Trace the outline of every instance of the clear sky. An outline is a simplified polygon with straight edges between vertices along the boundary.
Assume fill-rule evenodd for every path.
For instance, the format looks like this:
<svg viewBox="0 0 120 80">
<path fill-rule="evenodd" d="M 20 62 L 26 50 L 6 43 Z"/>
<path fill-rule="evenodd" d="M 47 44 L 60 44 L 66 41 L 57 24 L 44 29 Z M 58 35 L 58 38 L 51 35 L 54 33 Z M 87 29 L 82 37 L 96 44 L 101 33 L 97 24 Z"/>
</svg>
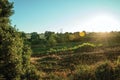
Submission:
<svg viewBox="0 0 120 80">
<path fill-rule="evenodd" d="M 14 8 L 15 14 L 11 17 L 12 23 L 12 25 L 17 25 L 17 27 L 20 31 L 29 32 L 36 32 L 41 33 L 46 31 L 50 31 L 61 32 L 59 31 L 67 32 L 84 31 L 82 30 L 89 31 L 117 31 L 115 30 L 120 31 L 120 0 L 9 0 L 14 2 Z"/>
</svg>

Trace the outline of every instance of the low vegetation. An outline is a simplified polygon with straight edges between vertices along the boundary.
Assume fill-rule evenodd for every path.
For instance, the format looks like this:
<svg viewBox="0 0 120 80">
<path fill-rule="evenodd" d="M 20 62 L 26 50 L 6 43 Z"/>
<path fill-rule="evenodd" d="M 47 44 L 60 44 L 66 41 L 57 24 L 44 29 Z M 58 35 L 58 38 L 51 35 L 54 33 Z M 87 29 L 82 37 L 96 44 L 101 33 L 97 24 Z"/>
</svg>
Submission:
<svg viewBox="0 0 120 80">
<path fill-rule="evenodd" d="M 103 51 L 99 52 L 78 52 L 58 54 L 52 54 L 46 55 L 39 57 L 32 57 L 35 58 L 33 64 L 36 65 L 38 70 L 44 73 L 43 77 L 42 75 L 41 78 L 41 79 L 45 80 L 47 79 L 54 80 L 58 79 L 58 80 L 62 79 L 63 80 L 119 80 L 120 78 L 120 60 L 119 58 L 120 54 L 114 52 L 109 53 Z M 115 54 L 113 55 L 111 56 L 111 55 L 111 54 Z M 109 57 L 110 55 L 111 57 L 110 59 Z"/>
<path fill-rule="evenodd" d="M 120 46 L 118 38 L 119 39 L 120 39 L 119 35 L 120 33 L 119 32 L 99 33 L 92 33 L 94 32 L 88 33 L 84 31 L 84 36 L 76 35 L 76 33 L 78 34 L 79 32 L 71 33 L 62 33 L 46 32 L 41 35 L 43 35 L 42 39 L 40 36 L 41 34 L 33 33 L 40 37 L 35 40 L 36 43 L 35 44 L 31 37 L 28 38 L 26 37 L 26 42 L 30 44 L 28 45 L 31 45 L 31 49 L 33 50 L 32 58 L 31 59 L 31 63 L 36 66 L 42 76 L 39 78 L 43 80 L 49 79 L 47 80 L 120 80 L 120 71 L 119 73 L 120 66 L 119 68 L 120 62 L 119 58 L 120 54 Z M 54 45 L 51 45 L 51 42 L 49 42 L 49 37 L 50 39 L 54 39 L 53 41 Z M 50 34 L 46 36 L 46 33 L 48 33 Z M 54 38 L 50 38 L 52 36 L 54 36 Z M 32 33 L 28 35 L 30 35 L 34 34 Z M 69 36 L 68 37 L 68 38 L 65 37 Z M 28 34 L 25 35 L 27 36 Z M 43 40 L 42 42 L 40 41 Z M 55 40 L 55 44 L 54 42 Z"/>
</svg>

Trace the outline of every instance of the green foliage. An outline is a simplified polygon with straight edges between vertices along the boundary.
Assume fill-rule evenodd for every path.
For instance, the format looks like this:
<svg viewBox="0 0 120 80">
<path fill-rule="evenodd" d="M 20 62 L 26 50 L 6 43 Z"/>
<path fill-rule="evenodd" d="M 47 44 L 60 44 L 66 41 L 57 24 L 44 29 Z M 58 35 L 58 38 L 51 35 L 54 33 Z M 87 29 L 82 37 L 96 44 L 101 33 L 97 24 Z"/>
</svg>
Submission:
<svg viewBox="0 0 120 80">
<path fill-rule="evenodd" d="M 26 73 L 25 74 L 21 76 L 21 80 L 39 80 L 40 78 L 39 70 L 38 72 L 37 69 L 34 67 L 36 66 L 30 65 L 28 67 L 27 65 Z"/>
<path fill-rule="evenodd" d="M 32 40 L 36 40 L 39 39 L 39 36 L 37 32 L 33 32 L 32 34 L 31 32 L 31 38 Z"/>
<path fill-rule="evenodd" d="M 32 53 L 31 49 L 28 45 L 24 44 L 22 50 L 23 50 L 22 53 L 22 72 L 21 79 L 24 80 L 31 80 L 36 79 L 34 80 L 39 80 L 40 78 L 39 72 L 37 70 L 34 66 L 30 64 L 30 60 L 31 54 Z"/>
<path fill-rule="evenodd" d="M 61 77 L 52 73 L 49 74 L 47 79 L 52 80 L 63 80 L 65 79 Z"/>
<path fill-rule="evenodd" d="M 51 47 L 56 45 L 57 43 L 55 39 L 55 35 L 53 34 L 54 35 L 50 35 L 48 41 L 48 45 Z"/>
<path fill-rule="evenodd" d="M 116 80 L 119 80 L 120 78 L 120 64 L 117 64 L 117 65 L 114 70 L 114 78 L 116 78 Z"/>
<path fill-rule="evenodd" d="M 73 76 L 73 80 L 95 80 L 94 71 L 91 67 L 85 66 L 80 65 L 82 66 L 78 67 L 78 69 L 77 69 L 75 74 Z"/>
<path fill-rule="evenodd" d="M 97 80 L 114 80 L 114 76 L 112 75 L 114 75 L 113 71 L 113 67 L 112 66 L 109 62 L 106 62 L 101 64 L 96 68 L 95 73 L 95 75 Z"/>
<path fill-rule="evenodd" d="M 85 36 L 83 37 L 80 36 L 80 32 L 68 33 L 70 32 L 62 33 L 57 33 L 49 31 L 45 31 L 47 32 L 40 34 L 38 34 L 36 35 L 43 36 L 38 40 L 33 41 L 33 42 L 28 39 L 29 41 L 30 42 L 34 44 L 31 44 L 33 52 L 33 54 L 37 55 L 41 54 L 52 53 L 52 52 L 54 53 L 65 52 L 66 54 L 66 51 L 84 52 L 89 52 L 101 50 L 104 50 L 104 48 L 111 47 L 111 48 L 115 47 L 120 46 L 119 42 L 120 36 L 119 37 L 120 33 L 120 32 L 108 32 L 110 33 L 104 32 L 87 32 L 83 31 L 85 34 Z M 66 47 L 66 49 L 63 48 Z"/>
<path fill-rule="evenodd" d="M 38 34 L 36 33 L 38 32 L 35 32 L 31 33 L 31 39 L 30 39 L 32 44 L 34 45 L 35 44 L 39 44 L 40 41 L 38 40 L 40 39 Z"/>
<path fill-rule="evenodd" d="M 48 53 L 52 54 L 57 53 L 55 54 L 59 53 L 63 52 L 61 53 L 75 52 L 91 52 L 95 50 L 100 47 L 102 46 L 98 44 L 99 45 L 95 44 L 97 45 L 90 43 L 81 43 L 83 44 L 76 43 L 78 44 L 74 43 L 65 43 L 59 46 L 57 46 L 51 47 L 53 46 L 49 47 L 44 47 L 40 48 L 39 49 L 40 45 L 35 45 L 39 47 L 33 47 L 33 51 L 35 55 L 39 54 L 37 55 L 44 54 L 48 54 L 46 53 L 50 54 Z"/>
<path fill-rule="evenodd" d="M 22 59 L 22 65 L 23 75 L 25 75 L 28 68 L 29 68 L 30 64 L 30 59 L 31 55 L 30 57 L 31 53 L 31 50 L 29 46 L 25 45 L 23 47 L 22 57 L 23 61 Z"/>
<path fill-rule="evenodd" d="M 119 55 L 117 61 L 116 59 L 116 64 L 114 68 L 114 78 L 116 78 L 116 80 L 119 80 L 120 78 L 120 57 Z"/>
<path fill-rule="evenodd" d="M 8 21 L 7 17 L 10 17 L 13 13 L 15 11 L 12 10 L 13 6 L 13 3 L 11 3 L 7 0 L 1 0 L 0 3 L 1 4 L 0 11 L 0 17 L 4 17 L 5 18 L 0 20 L 4 20 L 7 19 Z"/>
<path fill-rule="evenodd" d="M 20 78 L 20 76 L 22 72 L 22 53 L 21 55 L 22 51 L 23 42 L 22 39 L 21 40 L 20 36 L 16 29 L 10 26 L 9 16 L 11 16 L 13 12 L 12 10 L 13 4 L 14 3 L 9 3 L 8 0 L 1 0 L 0 3 L 1 4 L 0 9 L 1 9 L 0 16 L 0 32 L 1 42 L 0 47 L 1 45 L 0 50 L 0 74 L 2 74 L 6 79 L 13 80 L 19 80 Z"/>
<path fill-rule="evenodd" d="M 83 43 L 83 44 L 78 46 L 78 48 L 74 51 L 79 52 L 88 52 L 93 51 L 96 46 L 94 44 L 88 43 Z"/>
<path fill-rule="evenodd" d="M 35 74 L 34 70 L 33 70 L 28 67 L 31 67 L 30 63 L 30 59 L 31 51 L 29 47 L 24 44 L 24 39 L 21 38 L 21 34 L 16 29 L 11 26 L 10 27 L 10 22 L 9 18 L 12 14 L 13 12 L 12 7 L 13 9 L 13 3 L 11 3 L 7 0 L 0 0 L 0 75 L 1 75 L 7 80 L 23 80 L 20 78 L 24 75 L 26 75 L 28 70 L 31 70 L 30 73 L 34 72 Z M 31 79 L 25 78 L 28 80 L 29 80 Z M 37 78 L 36 80 L 38 80 Z"/>
<path fill-rule="evenodd" d="M 79 80 L 77 79 L 82 80 L 119 80 L 120 78 L 120 65 L 119 64 L 115 64 L 113 65 L 112 63 L 108 62 L 103 62 L 99 64 L 98 65 L 93 67 L 91 66 L 86 65 L 82 65 L 78 66 L 74 75 L 73 74 L 73 79 L 75 80 Z"/>
</svg>

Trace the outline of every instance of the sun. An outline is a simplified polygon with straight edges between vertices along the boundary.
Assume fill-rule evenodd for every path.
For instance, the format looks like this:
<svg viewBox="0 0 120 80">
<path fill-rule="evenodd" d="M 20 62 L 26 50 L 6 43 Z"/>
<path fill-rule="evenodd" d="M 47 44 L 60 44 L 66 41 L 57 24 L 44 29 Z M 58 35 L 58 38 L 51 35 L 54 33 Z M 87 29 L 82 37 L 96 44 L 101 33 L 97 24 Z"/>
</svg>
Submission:
<svg viewBox="0 0 120 80">
<path fill-rule="evenodd" d="M 93 30 L 94 31 L 100 32 L 111 31 L 115 29 L 115 27 L 118 27 L 119 26 L 119 22 L 116 18 L 111 15 L 107 14 L 98 14 L 100 15 L 96 15 L 94 16 L 85 23 L 85 26 L 89 27 L 88 28 Z"/>
</svg>

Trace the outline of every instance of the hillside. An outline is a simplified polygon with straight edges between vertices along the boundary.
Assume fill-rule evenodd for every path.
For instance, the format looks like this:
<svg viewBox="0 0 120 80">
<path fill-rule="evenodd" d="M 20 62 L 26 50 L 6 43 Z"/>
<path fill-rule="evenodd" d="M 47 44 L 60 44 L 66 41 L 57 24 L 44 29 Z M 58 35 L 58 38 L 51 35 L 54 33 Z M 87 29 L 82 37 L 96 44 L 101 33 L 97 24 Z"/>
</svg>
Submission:
<svg viewBox="0 0 120 80">
<path fill-rule="evenodd" d="M 32 57 L 31 59 L 31 63 L 32 63 L 36 66 L 40 72 L 41 78 L 44 80 L 77 80 L 99 80 L 99 79 L 100 78 L 104 78 L 100 80 L 119 80 L 120 78 L 120 71 L 119 73 L 120 67 L 120 47 L 115 47 L 113 48 L 107 48 L 96 51 L 86 52 L 87 51 L 81 52 L 69 52 L 65 53 L 53 54 L 45 55 L 37 57 Z M 102 70 L 104 71 L 101 71 Z M 113 72 L 110 72 L 111 71 Z"/>
</svg>

